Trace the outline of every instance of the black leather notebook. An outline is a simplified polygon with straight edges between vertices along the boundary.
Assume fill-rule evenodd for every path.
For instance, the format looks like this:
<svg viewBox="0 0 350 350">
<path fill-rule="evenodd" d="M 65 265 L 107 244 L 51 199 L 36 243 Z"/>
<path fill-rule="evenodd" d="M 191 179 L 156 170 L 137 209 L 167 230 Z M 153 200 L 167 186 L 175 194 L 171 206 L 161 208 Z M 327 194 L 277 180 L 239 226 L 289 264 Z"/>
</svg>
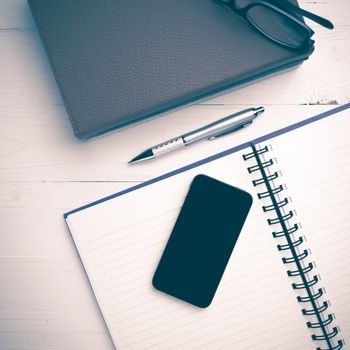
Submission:
<svg viewBox="0 0 350 350">
<path fill-rule="evenodd" d="M 198 100 L 300 63 L 308 57 L 313 50 L 300 53 L 275 44 L 256 31 L 253 27 L 223 4 L 214 0 L 119 0 L 109 1 L 77 0 L 28 0 L 76 136 L 85 139 L 140 121 L 184 104 Z M 245 4 L 250 0 L 242 0 L 237 3 Z"/>
</svg>

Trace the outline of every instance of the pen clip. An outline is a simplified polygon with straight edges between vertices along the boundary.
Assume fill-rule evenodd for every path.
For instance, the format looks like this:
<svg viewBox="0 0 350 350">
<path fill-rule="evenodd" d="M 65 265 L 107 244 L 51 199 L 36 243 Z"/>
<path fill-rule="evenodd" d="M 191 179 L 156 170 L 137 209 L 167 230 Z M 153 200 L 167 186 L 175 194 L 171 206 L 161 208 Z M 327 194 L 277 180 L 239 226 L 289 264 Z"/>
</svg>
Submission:
<svg viewBox="0 0 350 350">
<path fill-rule="evenodd" d="M 215 135 L 210 136 L 208 139 L 209 140 L 213 140 L 217 138 L 228 134 L 238 130 L 247 126 L 251 124 L 252 124 L 253 120 L 250 120 L 250 121 L 241 125 L 233 127 L 234 128 L 224 130 L 220 132 Z"/>
</svg>

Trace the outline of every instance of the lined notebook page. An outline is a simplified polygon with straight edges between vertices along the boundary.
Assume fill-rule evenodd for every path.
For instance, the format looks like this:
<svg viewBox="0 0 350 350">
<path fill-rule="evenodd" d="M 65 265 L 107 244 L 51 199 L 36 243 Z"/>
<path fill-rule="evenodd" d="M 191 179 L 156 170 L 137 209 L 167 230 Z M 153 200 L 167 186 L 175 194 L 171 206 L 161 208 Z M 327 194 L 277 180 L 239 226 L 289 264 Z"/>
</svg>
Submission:
<svg viewBox="0 0 350 350">
<path fill-rule="evenodd" d="M 254 189 L 240 151 L 153 184 L 96 205 L 68 216 L 67 221 L 96 297 L 115 345 L 117 349 L 150 349 L 154 350 L 179 349 L 287 349 L 292 341 L 293 349 L 311 349 L 313 345 L 286 273 L 286 268 L 281 262 L 279 254 Z M 201 309 L 155 290 L 151 283 L 153 275 L 193 177 L 200 172 L 248 191 L 254 196 L 254 203 L 235 248 L 211 306 Z"/>
<path fill-rule="evenodd" d="M 330 327 L 339 326 L 341 332 L 338 338 L 344 338 L 346 344 L 350 344 L 350 214 L 350 139 L 349 135 L 350 125 L 350 109 L 272 139 L 268 143 L 272 146 L 273 150 L 269 156 L 275 157 L 277 161 L 276 169 L 281 170 L 282 176 L 279 180 L 286 184 L 287 188 L 286 192 L 291 198 L 292 202 L 289 209 L 294 209 L 296 213 L 296 222 L 300 222 L 302 229 L 297 235 L 304 235 L 307 240 L 303 248 L 310 248 L 312 254 L 310 259 L 316 263 L 316 271 L 311 271 L 312 275 L 319 273 L 321 280 L 314 288 L 324 287 L 326 291 L 325 300 L 329 300 L 331 305 L 325 314 L 335 313 L 336 319 Z M 321 334 L 316 328 L 313 333 Z"/>
</svg>

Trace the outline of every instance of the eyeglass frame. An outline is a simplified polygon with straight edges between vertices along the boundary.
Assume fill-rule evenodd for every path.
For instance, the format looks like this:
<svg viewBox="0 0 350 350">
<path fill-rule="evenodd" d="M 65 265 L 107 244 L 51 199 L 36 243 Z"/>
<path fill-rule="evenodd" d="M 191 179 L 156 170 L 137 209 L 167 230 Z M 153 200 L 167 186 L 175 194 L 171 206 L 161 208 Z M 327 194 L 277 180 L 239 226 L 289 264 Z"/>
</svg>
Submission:
<svg viewBox="0 0 350 350">
<path fill-rule="evenodd" d="M 287 12 L 282 8 L 273 4 L 273 3 L 263 0 L 256 0 L 244 7 L 237 7 L 237 0 L 221 0 L 224 4 L 228 6 L 232 11 L 241 16 L 246 20 L 257 30 L 265 36 L 274 42 L 280 45 L 296 50 L 302 50 L 309 49 L 315 43 L 311 38 L 314 33 L 314 31 L 300 19 L 296 17 L 295 11 L 290 9 L 291 12 Z M 283 41 L 279 40 L 266 32 L 253 21 L 247 14 L 250 9 L 254 7 L 259 5 L 267 8 L 285 17 L 294 22 L 306 31 L 307 36 L 303 44 L 297 46 Z M 308 13 L 304 9 L 303 12 Z"/>
</svg>

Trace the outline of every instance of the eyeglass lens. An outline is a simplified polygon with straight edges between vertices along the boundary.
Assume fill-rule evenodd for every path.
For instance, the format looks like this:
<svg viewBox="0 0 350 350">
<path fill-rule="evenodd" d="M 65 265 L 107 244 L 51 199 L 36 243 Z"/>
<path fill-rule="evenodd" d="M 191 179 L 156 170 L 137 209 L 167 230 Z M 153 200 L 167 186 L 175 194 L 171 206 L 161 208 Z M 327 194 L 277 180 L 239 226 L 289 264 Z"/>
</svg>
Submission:
<svg viewBox="0 0 350 350">
<path fill-rule="evenodd" d="M 249 9 L 246 14 L 248 20 L 270 37 L 291 47 L 298 48 L 304 45 L 309 38 L 309 34 L 307 30 L 291 19 L 276 11 L 269 7 L 258 4 Z"/>
</svg>

